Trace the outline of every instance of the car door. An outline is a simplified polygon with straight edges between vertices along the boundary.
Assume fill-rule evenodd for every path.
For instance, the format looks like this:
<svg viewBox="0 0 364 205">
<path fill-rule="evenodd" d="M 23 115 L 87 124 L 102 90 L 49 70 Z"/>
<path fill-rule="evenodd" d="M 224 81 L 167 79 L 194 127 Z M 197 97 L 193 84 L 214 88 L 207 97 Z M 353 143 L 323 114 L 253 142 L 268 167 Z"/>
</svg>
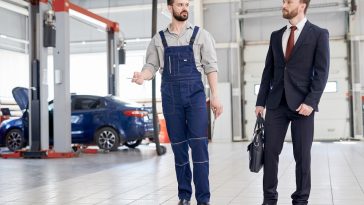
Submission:
<svg viewBox="0 0 364 205">
<path fill-rule="evenodd" d="M 101 97 L 91 96 L 73 96 L 72 101 L 71 109 L 72 109 L 71 121 L 72 129 L 72 143 L 88 143 L 93 142 L 93 136 L 95 131 L 101 122 L 98 120 L 102 114 L 102 109 L 104 109 L 103 101 Z"/>
</svg>

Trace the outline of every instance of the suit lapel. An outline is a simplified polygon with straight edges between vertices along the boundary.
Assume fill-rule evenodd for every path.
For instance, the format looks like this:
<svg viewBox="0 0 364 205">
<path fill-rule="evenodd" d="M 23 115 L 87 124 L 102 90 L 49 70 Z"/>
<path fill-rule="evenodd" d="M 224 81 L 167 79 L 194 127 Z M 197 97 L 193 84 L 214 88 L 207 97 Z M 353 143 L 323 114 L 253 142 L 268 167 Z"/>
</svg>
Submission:
<svg viewBox="0 0 364 205">
<path fill-rule="evenodd" d="M 309 32 L 311 28 L 311 23 L 308 21 L 307 21 L 300 34 L 298 39 L 297 40 L 296 44 L 294 45 L 292 53 L 290 57 L 291 58 L 293 57 L 296 52 L 302 45 L 305 40 L 307 35 Z"/>
</svg>

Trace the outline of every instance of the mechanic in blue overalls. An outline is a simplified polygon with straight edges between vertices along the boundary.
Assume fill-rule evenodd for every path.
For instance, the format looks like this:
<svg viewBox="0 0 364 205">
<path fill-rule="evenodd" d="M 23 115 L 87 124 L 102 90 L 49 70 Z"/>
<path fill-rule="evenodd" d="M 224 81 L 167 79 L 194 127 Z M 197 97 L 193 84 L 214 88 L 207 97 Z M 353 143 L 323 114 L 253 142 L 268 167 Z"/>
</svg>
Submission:
<svg viewBox="0 0 364 205">
<path fill-rule="evenodd" d="M 216 119 L 221 114 L 223 110 L 217 94 L 217 60 L 213 37 L 206 31 L 196 26 L 193 26 L 187 21 L 189 9 L 189 0 L 167 0 L 168 8 L 172 15 L 172 22 L 168 27 L 154 36 L 147 50 L 146 63 L 141 72 L 135 72 L 132 81 L 138 84 L 143 84 L 144 80 L 151 80 L 159 69 L 162 74 L 161 90 L 163 113 L 166 120 L 167 129 L 175 159 L 175 166 L 178 185 L 178 189 L 179 205 L 189 205 L 192 193 L 191 181 L 193 176 L 196 191 L 195 195 L 198 205 L 203 205 L 210 204 L 209 173 L 208 138 L 207 139 L 208 121 L 208 117 L 206 103 L 206 98 L 201 73 L 204 72 L 207 76 L 211 92 L 210 99 L 210 105 Z M 191 173 L 189 155 L 189 146 L 192 150 L 193 174 Z"/>
</svg>

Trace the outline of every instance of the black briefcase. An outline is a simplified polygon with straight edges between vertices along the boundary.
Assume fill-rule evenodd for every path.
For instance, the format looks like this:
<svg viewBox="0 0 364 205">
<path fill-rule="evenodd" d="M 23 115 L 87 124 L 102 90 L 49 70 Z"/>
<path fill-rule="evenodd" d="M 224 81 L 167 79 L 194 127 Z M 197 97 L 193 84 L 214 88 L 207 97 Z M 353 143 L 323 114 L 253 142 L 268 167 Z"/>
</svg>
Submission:
<svg viewBox="0 0 364 205">
<path fill-rule="evenodd" d="M 263 166 L 264 162 L 264 118 L 259 115 L 257 118 L 254 130 L 253 138 L 252 142 L 248 145 L 247 149 L 249 153 L 249 168 L 251 172 L 253 172 L 258 173 Z"/>
</svg>

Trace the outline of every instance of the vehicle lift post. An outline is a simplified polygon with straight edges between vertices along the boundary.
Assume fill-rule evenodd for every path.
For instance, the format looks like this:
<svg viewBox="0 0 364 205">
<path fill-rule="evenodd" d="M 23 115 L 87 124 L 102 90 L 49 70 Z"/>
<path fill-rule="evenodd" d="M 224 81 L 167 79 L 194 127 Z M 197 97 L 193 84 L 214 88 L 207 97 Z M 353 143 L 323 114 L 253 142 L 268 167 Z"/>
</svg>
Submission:
<svg viewBox="0 0 364 205">
<path fill-rule="evenodd" d="M 157 79 L 153 78 L 152 83 L 152 102 L 153 120 L 154 140 L 156 144 L 156 149 L 157 153 L 159 156 L 165 154 L 166 152 L 166 147 L 160 145 L 159 136 L 159 131 L 158 133 L 159 128 L 157 120 L 158 119 L 157 115 L 156 104 L 156 80 Z M 152 39 L 155 34 L 156 34 L 157 20 L 157 8 L 158 0 L 153 0 L 152 5 Z"/>
<path fill-rule="evenodd" d="M 47 66 L 48 50 L 44 43 L 44 28 L 43 24 L 45 20 L 45 14 L 49 9 L 47 0 L 31 0 L 29 8 L 29 23 L 30 33 L 29 44 L 30 50 L 29 54 L 30 64 L 30 79 L 29 112 L 29 123 L 28 127 L 29 131 L 30 147 L 29 151 L 22 152 L 22 157 L 29 158 L 42 158 L 46 156 L 46 152 L 49 148 L 49 126 L 41 126 L 41 123 L 48 125 L 49 121 L 48 112 L 48 84 L 47 80 L 48 70 Z"/>
<path fill-rule="evenodd" d="M 54 84 L 53 117 L 53 125 L 54 151 L 60 153 L 65 153 L 72 152 L 71 147 L 71 105 L 70 82 L 70 32 L 69 13 L 70 5 L 68 0 L 52 0 L 53 8 L 55 12 L 57 33 L 56 38 L 56 46 L 53 53 L 54 63 Z"/>
</svg>

